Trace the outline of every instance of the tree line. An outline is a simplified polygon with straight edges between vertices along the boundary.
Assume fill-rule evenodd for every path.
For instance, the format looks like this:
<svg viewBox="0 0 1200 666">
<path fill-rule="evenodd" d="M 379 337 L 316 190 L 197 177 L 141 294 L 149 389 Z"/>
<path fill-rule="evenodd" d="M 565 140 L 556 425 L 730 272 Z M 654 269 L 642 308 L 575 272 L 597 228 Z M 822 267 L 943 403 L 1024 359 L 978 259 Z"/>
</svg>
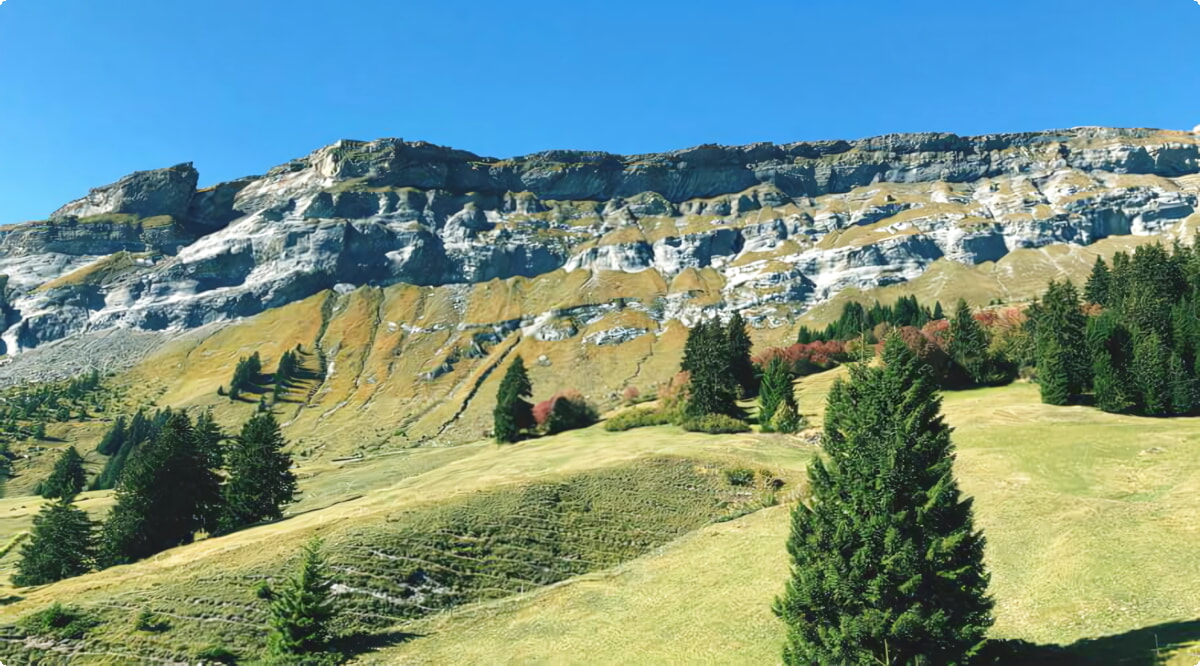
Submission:
<svg viewBox="0 0 1200 666">
<path fill-rule="evenodd" d="M 1170 251 L 1160 244 L 1140 246 L 1133 253 L 1117 252 L 1110 265 L 1098 256 L 1081 295 L 1071 282 L 1051 282 L 1042 298 L 1029 307 L 1029 326 L 1036 340 L 1036 376 L 1044 403 L 1058 405 L 1089 401 L 1105 412 L 1164 416 L 1194 414 L 1200 406 L 1200 325 L 1197 320 L 1200 303 L 1200 251 L 1176 242 Z"/>
<path fill-rule="evenodd" d="M 206 411 L 194 421 L 183 411 L 165 412 L 165 423 L 140 446 L 133 448 L 116 481 L 116 503 L 99 529 L 73 502 L 86 483 L 82 458 L 73 446 L 63 451 L 51 474 L 39 489 L 51 501 L 36 515 L 30 539 L 23 545 L 14 583 L 21 586 L 45 584 L 100 568 L 133 562 L 169 548 L 191 542 L 199 531 L 218 536 L 255 523 L 282 517 L 282 507 L 294 500 L 296 481 L 278 424 L 272 414 L 258 414 L 248 420 L 230 443 Z"/>
</svg>

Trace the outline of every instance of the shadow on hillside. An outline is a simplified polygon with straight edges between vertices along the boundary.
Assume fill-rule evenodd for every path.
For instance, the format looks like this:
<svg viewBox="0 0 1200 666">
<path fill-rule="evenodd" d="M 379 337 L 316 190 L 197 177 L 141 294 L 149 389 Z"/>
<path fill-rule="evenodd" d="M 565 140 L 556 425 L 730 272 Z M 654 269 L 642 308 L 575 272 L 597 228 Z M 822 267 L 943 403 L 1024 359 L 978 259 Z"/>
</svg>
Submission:
<svg viewBox="0 0 1200 666">
<path fill-rule="evenodd" d="M 340 637 L 334 641 L 331 647 L 338 652 L 348 656 L 352 656 L 402 644 L 416 638 L 420 638 L 424 635 L 396 630 L 373 633 L 358 633 Z"/>
<path fill-rule="evenodd" d="M 1161 663 L 1174 652 L 1192 643 L 1200 642 L 1200 620 L 1159 624 L 1115 635 L 1083 640 L 1064 646 L 1051 646 L 1037 645 L 1021 641 L 996 641 L 990 645 L 982 662 L 990 664 L 1018 664 L 1034 666 L 1078 666 L 1094 664 L 1117 664 L 1131 666 L 1154 666 Z M 1196 661 L 1200 664 L 1200 645 L 1191 649 L 1196 653 Z"/>
</svg>

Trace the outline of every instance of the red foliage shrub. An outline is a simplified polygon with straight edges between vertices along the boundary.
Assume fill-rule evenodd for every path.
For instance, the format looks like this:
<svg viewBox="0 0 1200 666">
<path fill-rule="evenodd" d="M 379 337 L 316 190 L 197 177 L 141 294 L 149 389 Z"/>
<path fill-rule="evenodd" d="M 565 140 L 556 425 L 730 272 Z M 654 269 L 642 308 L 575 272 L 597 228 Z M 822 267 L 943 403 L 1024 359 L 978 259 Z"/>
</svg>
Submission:
<svg viewBox="0 0 1200 666">
<path fill-rule="evenodd" d="M 536 404 L 533 408 L 533 414 L 535 422 L 539 427 L 544 426 L 553 411 L 555 404 L 558 400 L 563 399 L 581 404 L 586 402 L 584 396 L 576 389 L 573 388 L 560 391 L 547 400 Z"/>
<path fill-rule="evenodd" d="M 623 389 L 622 396 L 623 400 L 627 403 L 632 403 L 640 396 L 640 392 L 635 386 L 630 386 Z"/>
</svg>

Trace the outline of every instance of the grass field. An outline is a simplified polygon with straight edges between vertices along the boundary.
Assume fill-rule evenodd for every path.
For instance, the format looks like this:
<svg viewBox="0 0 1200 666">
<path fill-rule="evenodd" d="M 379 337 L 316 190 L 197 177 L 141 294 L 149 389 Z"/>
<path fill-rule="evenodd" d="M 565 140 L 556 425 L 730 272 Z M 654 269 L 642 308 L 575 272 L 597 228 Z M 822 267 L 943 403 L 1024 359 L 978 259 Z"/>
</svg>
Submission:
<svg viewBox="0 0 1200 666">
<path fill-rule="evenodd" d="M 1164 663 L 1191 665 L 1200 660 L 1200 646 L 1181 647 L 1200 638 L 1200 560 L 1195 553 L 1200 537 L 1200 421 L 1192 419 L 1155 420 L 1107 415 L 1084 407 L 1056 408 L 1039 404 L 1036 387 L 1022 385 L 949 394 L 944 405 L 959 447 L 958 473 L 965 491 L 976 498 L 976 519 L 988 538 L 987 561 L 993 573 L 992 591 L 997 603 L 994 636 L 1069 646 L 1068 655 L 1088 663 L 1156 664 L 1156 640 Z M 410 639 L 362 658 L 367 663 L 776 663 L 783 630 L 768 609 L 788 574 L 783 544 L 788 530 L 788 508 L 781 506 L 699 530 L 627 565 L 510 599 L 471 606 L 401 627 Z M 810 419 L 833 375 L 827 374 L 805 381 L 802 400 Z"/>
<path fill-rule="evenodd" d="M 0 588 L 0 625 L 59 600 L 88 608 L 104 621 L 87 641 L 33 653 L 0 639 L 5 663 L 38 654 L 48 663 L 108 663 L 183 658 L 208 644 L 223 644 L 250 658 L 261 648 L 265 608 L 252 594 L 253 582 L 285 572 L 302 543 L 316 533 L 327 538 L 349 616 L 344 624 L 363 663 L 777 663 L 782 629 L 769 607 L 788 574 L 784 548 L 790 505 L 801 492 L 805 466 L 816 450 L 802 438 L 760 435 L 706 436 L 664 426 L 611 434 L 595 427 L 504 447 L 485 442 L 455 447 L 405 449 L 342 462 L 315 459 L 300 467 L 302 496 L 284 521 L 170 550 L 146 561 L 34 589 Z M 959 449 L 957 472 L 965 491 L 975 498 L 977 523 L 985 531 L 997 620 L 993 636 L 1069 647 L 1064 656 L 1091 663 L 1194 665 L 1200 639 L 1200 526 L 1200 420 L 1124 418 L 1081 407 L 1041 406 L 1034 385 L 1015 386 L 947 394 L 944 407 Z M 28 525 L 40 502 L 24 496 L 0 501 L 0 573 L 11 572 L 17 548 L 3 551 Z M 763 485 L 735 489 L 719 472 L 735 465 L 787 480 L 778 506 L 763 506 Z M 825 393 L 844 369 L 807 377 L 799 385 L 801 412 L 819 425 Z M 133 618 L 145 608 L 172 625 L 160 634 L 134 630 Z M 445 589 L 427 586 L 428 612 L 404 604 L 430 573 Z M 85 495 L 84 506 L 99 517 L 112 500 L 103 493 Z"/>
</svg>

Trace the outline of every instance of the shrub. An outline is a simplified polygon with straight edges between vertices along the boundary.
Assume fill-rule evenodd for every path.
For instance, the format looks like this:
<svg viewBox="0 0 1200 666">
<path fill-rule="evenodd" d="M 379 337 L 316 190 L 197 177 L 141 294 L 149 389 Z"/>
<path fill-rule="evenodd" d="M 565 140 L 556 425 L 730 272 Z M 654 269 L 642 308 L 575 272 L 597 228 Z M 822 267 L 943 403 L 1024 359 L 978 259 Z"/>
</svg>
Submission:
<svg viewBox="0 0 1200 666">
<path fill-rule="evenodd" d="M 623 401 L 628 405 L 635 404 L 640 395 L 640 391 L 634 386 L 628 386 L 623 390 L 622 395 Z"/>
<path fill-rule="evenodd" d="M 65 639 L 79 639 L 91 628 L 97 625 L 98 621 L 77 608 L 63 605 L 55 601 L 50 607 L 27 616 L 18 621 L 18 627 L 27 633 L 32 635 Z"/>
<path fill-rule="evenodd" d="M 147 609 L 142 609 L 138 615 L 135 624 L 135 629 L 139 631 L 150 632 L 163 632 L 170 629 L 170 624 L 166 620 L 158 621 L 152 612 Z"/>
<path fill-rule="evenodd" d="M 724 475 L 729 484 L 736 486 L 749 486 L 753 484 L 755 476 L 755 471 L 745 468 L 724 469 Z"/>
<path fill-rule="evenodd" d="M 589 426 L 595 423 L 599 417 L 597 410 L 589 404 L 581 393 L 574 389 L 568 389 L 555 394 L 549 399 L 537 404 L 533 409 L 533 416 L 537 425 L 549 434 L 553 434 Z"/>
<path fill-rule="evenodd" d="M 574 395 L 566 395 L 555 400 L 550 414 L 545 426 L 548 433 L 555 434 L 569 430 L 587 427 L 597 423 L 599 416 L 597 410 L 588 403 L 579 392 L 574 392 Z"/>
<path fill-rule="evenodd" d="M 628 410 L 615 415 L 607 420 L 604 426 L 605 430 L 612 432 L 626 431 L 635 428 L 664 425 L 671 424 L 671 415 L 661 410 L 643 408 Z"/>
<path fill-rule="evenodd" d="M 718 414 L 710 414 L 700 417 L 683 420 L 682 426 L 685 430 L 693 432 L 702 432 L 710 434 L 726 434 L 747 432 L 751 429 L 746 422 L 726 415 Z"/>
</svg>

